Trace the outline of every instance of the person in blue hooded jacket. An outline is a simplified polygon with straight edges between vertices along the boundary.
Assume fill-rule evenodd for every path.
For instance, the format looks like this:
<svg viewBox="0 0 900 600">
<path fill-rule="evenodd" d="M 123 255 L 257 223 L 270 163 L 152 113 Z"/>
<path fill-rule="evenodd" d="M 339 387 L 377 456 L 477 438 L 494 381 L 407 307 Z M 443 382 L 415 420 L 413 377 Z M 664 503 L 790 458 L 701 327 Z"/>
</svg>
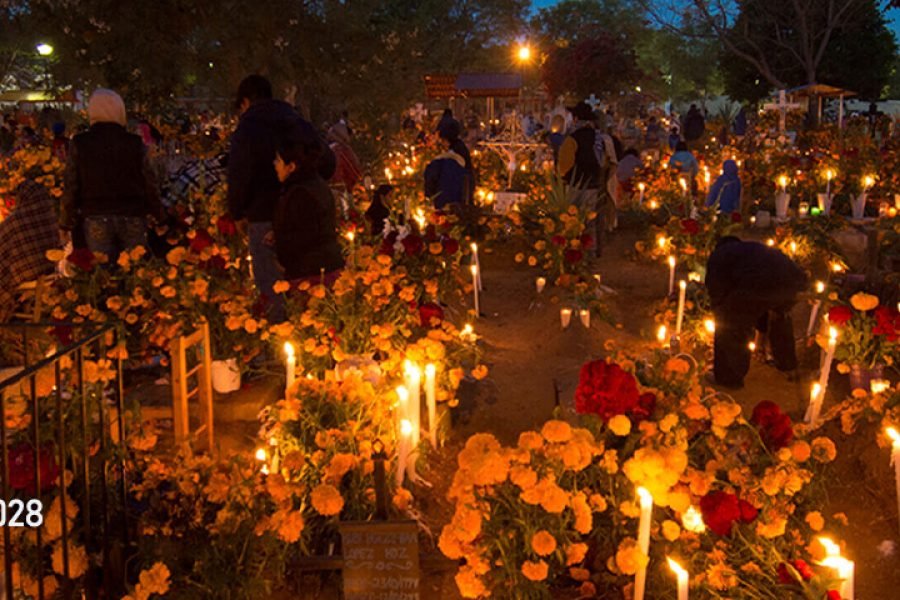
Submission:
<svg viewBox="0 0 900 600">
<path fill-rule="evenodd" d="M 470 177 L 467 171 L 465 158 L 461 152 L 455 144 L 456 137 L 451 132 L 441 132 L 439 139 L 445 151 L 430 162 L 426 167 L 424 174 L 424 189 L 426 197 L 433 199 L 435 209 L 441 210 L 447 208 L 458 210 L 466 203 Z"/>
<path fill-rule="evenodd" d="M 725 214 L 730 214 L 736 212 L 740 212 L 741 204 L 741 196 L 742 190 L 737 163 L 733 160 L 728 159 L 723 164 L 723 171 L 710 188 L 707 198 L 706 205 L 708 207 L 718 205 L 718 211 Z"/>
</svg>

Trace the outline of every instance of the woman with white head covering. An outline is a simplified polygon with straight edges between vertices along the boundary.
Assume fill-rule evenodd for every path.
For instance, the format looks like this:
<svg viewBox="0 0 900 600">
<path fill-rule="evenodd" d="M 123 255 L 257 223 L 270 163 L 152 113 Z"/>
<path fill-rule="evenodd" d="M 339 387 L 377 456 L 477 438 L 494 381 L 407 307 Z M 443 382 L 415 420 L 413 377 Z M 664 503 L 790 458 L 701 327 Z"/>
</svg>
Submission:
<svg viewBox="0 0 900 600">
<path fill-rule="evenodd" d="M 87 110 L 90 123 L 89 130 L 75 136 L 72 142 L 65 173 L 64 190 L 60 208 L 60 227 L 63 238 L 67 239 L 75 227 L 83 227 L 86 245 L 91 251 L 105 253 L 114 265 L 119 252 L 147 243 L 146 216 L 162 218 L 162 211 L 157 184 L 145 147 L 140 137 L 126 131 L 126 110 L 122 99 L 114 90 L 96 89 L 89 99 Z"/>
</svg>

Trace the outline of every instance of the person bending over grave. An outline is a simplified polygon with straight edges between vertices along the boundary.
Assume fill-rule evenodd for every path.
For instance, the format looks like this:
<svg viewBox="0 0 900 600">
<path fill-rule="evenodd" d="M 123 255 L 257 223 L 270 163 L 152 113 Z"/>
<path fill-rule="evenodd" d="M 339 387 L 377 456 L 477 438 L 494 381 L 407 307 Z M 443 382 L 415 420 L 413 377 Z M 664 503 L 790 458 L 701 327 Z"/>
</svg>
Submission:
<svg viewBox="0 0 900 600">
<path fill-rule="evenodd" d="M 715 318 L 714 363 L 713 371 L 715 383 L 727 387 L 740 388 L 749 369 L 751 354 L 750 344 L 755 328 L 759 333 L 757 345 L 758 351 L 765 352 L 767 337 L 776 368 L 782 371 L 793 371 L 797 366 L 795 343 L 791 313 L 798 293 L 807 287 L 807 276 L 801 268 L 781 252 L 760 243 L 744 241 L 732 236 L 726 236 L 719 241 L 707 264 L 706 284 Z"/>
</svg>

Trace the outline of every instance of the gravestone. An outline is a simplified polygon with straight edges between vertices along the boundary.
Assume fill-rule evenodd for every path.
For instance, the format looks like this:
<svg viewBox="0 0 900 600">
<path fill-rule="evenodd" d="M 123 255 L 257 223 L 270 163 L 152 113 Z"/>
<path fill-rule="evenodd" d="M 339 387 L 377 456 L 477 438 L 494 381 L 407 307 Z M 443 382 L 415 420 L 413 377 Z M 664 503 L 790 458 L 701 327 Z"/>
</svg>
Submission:
<svg viewBox="0 0 900 600">
<path fill-rule="evenodd" d="M 391 522 L 350 522 L 341 524 L 343 564 L 343 587 L 345 600 L 419 600 L 420 573 L 417 523 L 413 521 L 395 521 Z"/>
</svg>

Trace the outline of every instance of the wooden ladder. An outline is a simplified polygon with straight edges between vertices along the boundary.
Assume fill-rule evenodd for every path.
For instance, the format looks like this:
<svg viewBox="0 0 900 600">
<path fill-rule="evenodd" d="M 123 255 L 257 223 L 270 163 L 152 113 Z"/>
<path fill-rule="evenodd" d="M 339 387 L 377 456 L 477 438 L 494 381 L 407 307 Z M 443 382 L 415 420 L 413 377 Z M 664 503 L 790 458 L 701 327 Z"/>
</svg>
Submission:
<svg viewBox="0 0 900 600">
<path fill-rule="evenodd" d="M 174 338 L 170 344 L 172 396 L 173 401 L 172 416 L 174 423 L 175 442 L 179 445 L 188 442 L 191 435 L 189 419 L 188 401 L 196 395 L 200 406 L 200 425 L 193 433 L 197 435 L 205 432 L 207 446 L 210 451 L 214 448 L 214 429 L 213 398 L 211 380 L 211 354 L 208 323 L 204 320 L 192 333 Z M 150 418 L 167 418 L 167 409 L 155 409 L 151 407 L 142 410 L 143 415 Z M 193 347 L 198 347 L 198 360 L 194 366 L 188 367 L 188 350 Z M 195 374 L 197 379 L 195 387 L 189 389 L 189 381 Z"/>
</svg>

